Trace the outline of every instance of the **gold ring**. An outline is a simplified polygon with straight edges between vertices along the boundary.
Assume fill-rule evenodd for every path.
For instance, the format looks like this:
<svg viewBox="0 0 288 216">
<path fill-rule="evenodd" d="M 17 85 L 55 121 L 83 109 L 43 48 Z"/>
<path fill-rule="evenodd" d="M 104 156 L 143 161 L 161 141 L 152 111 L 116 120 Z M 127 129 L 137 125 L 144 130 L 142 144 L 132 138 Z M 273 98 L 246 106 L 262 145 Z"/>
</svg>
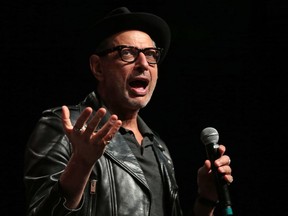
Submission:
<svg viewBox="0 0 288 216">
<path fill-rule="evenodd" d="M 73 127 L 73 130 L 76 132 L 82 132 L 83 131 L 83 127 L 81 128 Z"/>
</svg>

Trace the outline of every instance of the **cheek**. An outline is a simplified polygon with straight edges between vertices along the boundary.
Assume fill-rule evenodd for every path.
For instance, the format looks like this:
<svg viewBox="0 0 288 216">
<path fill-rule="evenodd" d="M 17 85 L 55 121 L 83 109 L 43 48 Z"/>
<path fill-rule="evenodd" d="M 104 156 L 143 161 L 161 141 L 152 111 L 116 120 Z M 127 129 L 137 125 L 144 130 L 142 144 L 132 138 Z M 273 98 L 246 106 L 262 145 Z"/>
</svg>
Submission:
<svg viewBox="0 0 288 216">
<path fill-rule="evenodd" d="M 106 74 L 105 79 L 106 84 L 110 89 L 121 88 L 126 85 L 127 75 L 124 73 L 120 71 L 108 71 L 110 72 Z"/>
<path fill-rule="evenodd" d="M 152 78 L 152 81 L 153 85 L 156 85 L 158 78 L 158 73 L 156 70 L 155 72 L 151 74 Z"/>
<path fill-rule="evenodd" d="M 151 83 L 150 83 L 149 88 L 151 95 L 153 93 L 156 87 L 157 81 L 157 77 L 152 77 Z"/>
</svg>

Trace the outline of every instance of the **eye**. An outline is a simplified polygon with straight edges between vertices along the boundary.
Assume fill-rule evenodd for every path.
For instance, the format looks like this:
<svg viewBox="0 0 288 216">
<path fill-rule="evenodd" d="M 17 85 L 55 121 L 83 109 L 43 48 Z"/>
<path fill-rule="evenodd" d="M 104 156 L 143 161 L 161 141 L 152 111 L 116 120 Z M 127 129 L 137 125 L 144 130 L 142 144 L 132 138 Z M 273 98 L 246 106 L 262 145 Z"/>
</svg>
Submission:
<svg viewBox="0 0 288 216">
<path fill-rule="evenodd" d="M 125 48 L 121 50 L 122 57 L 123 56 L 135 56 L 137 52 L 135 49 L 131 48 Z"/>
<path fill-rule="evenodd" d="M 159 56 L 159 54 L 158 50 L 150 49 L 145 51 L 145 56 L 155 57 L 153 58 L 155 58 Z"/>
</svg>

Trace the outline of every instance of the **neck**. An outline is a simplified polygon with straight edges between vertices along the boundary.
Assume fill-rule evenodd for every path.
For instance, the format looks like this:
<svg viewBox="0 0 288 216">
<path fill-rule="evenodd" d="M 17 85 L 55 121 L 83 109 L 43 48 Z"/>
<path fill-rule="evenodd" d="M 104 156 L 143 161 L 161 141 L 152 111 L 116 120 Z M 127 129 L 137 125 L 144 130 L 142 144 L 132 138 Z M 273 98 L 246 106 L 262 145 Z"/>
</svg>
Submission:
<svg viewBox="0 0 288 216">
<path fill-rule="evenodd" d="M 124 128 L 132 131 L 139 145 L 141 145 L 143 137 L 140 131 L 139 130 L 137 122 L 137 117 L 136 119 L 125 121 L 122 122 L 122 127 Z"/>
</svg>

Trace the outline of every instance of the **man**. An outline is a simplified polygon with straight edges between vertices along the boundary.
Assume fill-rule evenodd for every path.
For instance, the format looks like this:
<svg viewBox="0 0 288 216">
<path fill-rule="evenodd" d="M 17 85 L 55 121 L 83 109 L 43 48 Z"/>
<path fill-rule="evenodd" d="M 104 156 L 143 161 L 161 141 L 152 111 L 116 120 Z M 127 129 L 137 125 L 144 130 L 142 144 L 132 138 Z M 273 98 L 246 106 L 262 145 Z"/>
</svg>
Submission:
<svg viewBox="0 0 288 216">
<path fill-rule="evenodd" d="M 183 215 L 179 202 L 178 187 L 175 179 L 173 163 L 166 145 L 157 134 L 148 127 L 138 114 L 139 110 L 145 107 L 151 98 L 158 79 L 158 65 L 166 55 L 170 42 L 170 30 L 166 22 L 159 17 L 148 13 L 134 13 L 123 7 L 114 10 L 95 25 L 96 34 L 91 37 L 96 45 L 95 51 L 90 58 L 90 66 L 92 73 L 96 80 L 96 90 L 88 95 L 84 101 L 74 106 L 64 106 L 43 112 L 43 116 L 39 121 L 28 143 L 25 158 L 25 178 L 27 205 L 27 215 L 52 216 L 73 215 L 114 216 L 170 216 Z M 211 172 L 211 165 L 208 159 L 198 171 L 198 186 L 199 198 L 195 200 L 194 215 L 212 215 L 215 207 L 214 203 L 218 199 Z M 221 145 L 219 150 L 222 156 L 215 162 L 227 183 L 232 183 L 231 169 L 229 165 L 230 158 L 224 154 L 226 148 Z"/>
</svg>

